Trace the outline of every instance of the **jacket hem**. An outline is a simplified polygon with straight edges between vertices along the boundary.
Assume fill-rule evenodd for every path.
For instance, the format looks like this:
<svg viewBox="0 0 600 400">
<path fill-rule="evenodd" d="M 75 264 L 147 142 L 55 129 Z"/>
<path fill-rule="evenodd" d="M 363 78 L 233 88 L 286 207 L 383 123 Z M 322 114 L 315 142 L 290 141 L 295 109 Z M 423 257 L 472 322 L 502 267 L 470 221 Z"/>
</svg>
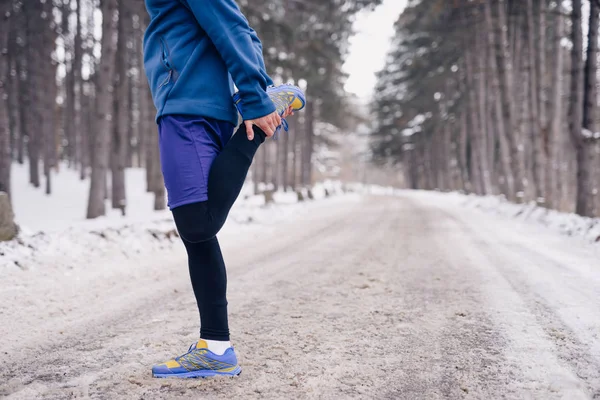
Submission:
<svg viewBox="0 0 600 400">
<path fill-rule="evenodd" d="M 188 115 L 214 119 L 229 122 L 236 126 L 237 126 L 239 118 L 235 108 L 227 108 L 191 100 L 178 100 L 180 101 L 169 100 L 162 108 L 161 112 L 157 113 L 156 118 L 157 123 L 161 116 L 170 115 Z"/>
</svg>

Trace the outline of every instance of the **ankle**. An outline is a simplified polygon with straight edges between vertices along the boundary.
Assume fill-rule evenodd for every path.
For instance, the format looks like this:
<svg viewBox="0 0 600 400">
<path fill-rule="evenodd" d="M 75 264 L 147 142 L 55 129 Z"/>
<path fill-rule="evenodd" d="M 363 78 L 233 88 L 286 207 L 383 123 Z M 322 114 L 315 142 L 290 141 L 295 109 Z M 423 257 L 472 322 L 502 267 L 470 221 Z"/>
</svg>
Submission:
<svg viewBox="0 0 600 400">
<path fill-rule="evenodd" d="M 207 344 L 207 346 L 208 350 L 217 355 L 223 355 L 227 349 L 231 347 L 231 345 L 230 341 L 220 341 L 203 339 Z"/>
</svg>

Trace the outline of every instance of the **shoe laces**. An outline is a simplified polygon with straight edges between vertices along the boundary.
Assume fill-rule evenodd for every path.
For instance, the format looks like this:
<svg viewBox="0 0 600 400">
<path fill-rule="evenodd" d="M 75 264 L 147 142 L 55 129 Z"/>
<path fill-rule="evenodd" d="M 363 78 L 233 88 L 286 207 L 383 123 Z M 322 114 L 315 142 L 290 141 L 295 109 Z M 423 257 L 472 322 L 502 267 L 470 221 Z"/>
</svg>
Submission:
<svg viewBox="0 0 600 400">
<path fill-rule="evenodd" d="M 282 127 L 284 131 L 287 132 L 289 131 L 289 124 L 283 117 L 281 121 L 282 123 L 276 130 L 273 137 L 274 140 L 278 140 L 279 134 L 279 132 L 280 134 Z"/>
</svg>

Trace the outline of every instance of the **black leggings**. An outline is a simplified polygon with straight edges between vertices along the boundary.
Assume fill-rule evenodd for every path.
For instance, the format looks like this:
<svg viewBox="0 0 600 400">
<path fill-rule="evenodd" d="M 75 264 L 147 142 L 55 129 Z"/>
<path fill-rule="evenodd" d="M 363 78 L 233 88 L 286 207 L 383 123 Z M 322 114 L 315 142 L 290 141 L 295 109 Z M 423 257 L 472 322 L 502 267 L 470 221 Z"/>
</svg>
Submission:
<svg viewBox="0 0 600 400">
<path fill-rule="evenodd" d="M 208 180 L 208 200 L 178 207 L 172 210 L 177 228 L 188 253 L 190 278 L 200 313 L 201 326 L 200 335 L 202 339 L 228 341 L 229 337 L 226 291 L 227 282 L 225 265 L 216 235 L 224 224 L 231 208 L 240 193 L 255 154 L 260 145 L 265 141 L 266 135 L 259 128 L 254 127 L 254 140 L 248 140 L 244 125 L 242 125 L 215 159 L 210 170 Z"/>
</svg>

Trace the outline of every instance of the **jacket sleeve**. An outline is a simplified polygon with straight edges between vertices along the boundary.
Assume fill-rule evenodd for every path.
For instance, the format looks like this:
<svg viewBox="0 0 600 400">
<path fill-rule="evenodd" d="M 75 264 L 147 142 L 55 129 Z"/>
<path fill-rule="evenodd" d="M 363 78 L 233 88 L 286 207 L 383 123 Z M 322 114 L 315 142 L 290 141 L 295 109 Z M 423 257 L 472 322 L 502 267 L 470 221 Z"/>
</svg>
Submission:
<svg viewBox="0 0 600 400">
<path fill-rule="evenodd" d="M 261 42 L 256 32 L 250 27 L 251 32 L 251 36 L 260 65 L 262 73 L 267 81 L 267 86 L 273 85 L 273 82 L 266 72 L 266 68 L 264 60 L 263 51 L 263 47 Z"/>
<path fill-rule="evenodd" d="M 266 87 L 272 83 L 266 72 L 262 55 L 262 45 L 234 0 L 179 0 L 191 10 L 200 25 L 214 44 L 226 64 L 230 74 L 241 93 L 242 105 L 246 120 L 259 118 L 267 115 L 275 111 L 275 106 L 266 93 Z"/>
</svg>

